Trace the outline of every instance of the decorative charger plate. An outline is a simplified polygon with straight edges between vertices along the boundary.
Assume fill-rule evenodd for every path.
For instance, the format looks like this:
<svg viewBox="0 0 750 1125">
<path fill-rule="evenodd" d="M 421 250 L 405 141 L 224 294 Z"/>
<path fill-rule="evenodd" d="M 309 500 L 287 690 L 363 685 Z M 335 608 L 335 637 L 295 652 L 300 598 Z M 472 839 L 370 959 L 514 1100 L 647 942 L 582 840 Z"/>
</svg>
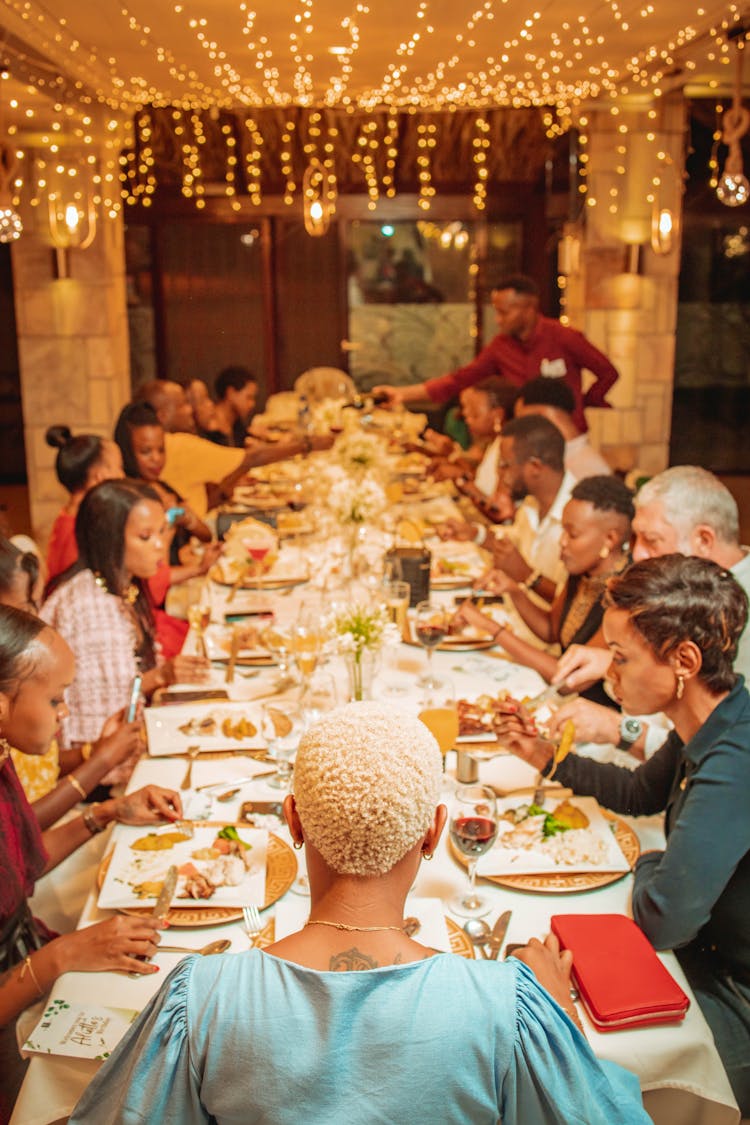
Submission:
<svg viewBox="0 0 750 1125">
<path fill-rule="evenodd" d="M 583 892 L 609 885 L 622 879 L 630 871 L 620 872 L 611 871 L 578 873 L 561 871 L 552 873 L 484 876 L 478 874 L 477 877 L 508 889 L 546 894 Z M 602 816 L 615 824 L 614 837 L 620 847 L 631 870 L 640 854 L 640 843 L 636 834 L 625 822 L 606 810 L 600 809 Z M 452 855 L 463 867 L 467 867 L 467 859 L 455 846 L 449 837 L 449 845 Z"/>
<path fill-rule="evenodd" d="M 291 847 L 279 837 L 269 833 L 266 863 L 265 899 L 261 910 L 269 907 L 284 895 L 292 885 L 297 874 L 297 860 Z M 234 907 L 186 906 L 177 905 L 170 908 L 166 919 L 172 927 L 193 928 L 210 926 L 241 919 L 243 910 Z M 111 850 L 101 862 L 97 875 L 97 885 L 100 890 L 112 856 Z M 123 908 L 120 913 L 138 917 L 149 916 L 153 913 L 150 908 Z"/>
<path fill-rule="evenodd" d="M 309 574 L 301 575 L 277 576 L 272 573 L 261 575 L 258 580 L 252 576 L 248 576 L 239 583 L 225 579 L 221 575 L 220 571 L 215 568 L 210 572 L 211 579 L 219 585 L 227 587 L 235 587 L 239 589 L 254 590 L 259 588 L 268 591 L 290 589 L 309 582 Z"/>
<path fill-rule="evenodd" d="M 447 652 L 480 651 L 492 648 L 496 643 L 495 639 L 488 636 L 481 638 L 463 638 L 459 637 L 453 638 L 447 637 L 436 646 L 436 651 Z M 417 641 L 412 639 L 404 642 L 412 646 L 420 648 L 424 647 Z"/>
</svg>

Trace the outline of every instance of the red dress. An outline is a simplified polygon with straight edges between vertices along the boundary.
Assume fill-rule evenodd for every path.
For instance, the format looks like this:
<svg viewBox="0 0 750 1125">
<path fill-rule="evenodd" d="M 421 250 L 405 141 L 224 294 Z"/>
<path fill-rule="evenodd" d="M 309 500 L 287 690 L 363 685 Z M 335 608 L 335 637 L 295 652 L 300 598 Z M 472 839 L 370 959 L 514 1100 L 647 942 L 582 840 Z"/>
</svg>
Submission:
<svg viewBox="0 0 750 1125">
<path fill-rule="evenodd" d="M 56 518 L 52 528 L 47 555 L 47 563 L 48 581 L 64 571 L 75 562 L 78 556 L 78 549 L 75 537 L 75 516 L 63 509 Z"/>
</svg>

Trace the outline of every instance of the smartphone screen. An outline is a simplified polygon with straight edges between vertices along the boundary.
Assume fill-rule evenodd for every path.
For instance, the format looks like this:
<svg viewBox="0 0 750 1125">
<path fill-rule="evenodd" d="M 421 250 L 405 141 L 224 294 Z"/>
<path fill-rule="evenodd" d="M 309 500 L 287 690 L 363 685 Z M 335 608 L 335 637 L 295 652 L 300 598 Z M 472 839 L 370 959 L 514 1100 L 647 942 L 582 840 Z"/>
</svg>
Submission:
<svg viewBox="0 0 750 1125">
<path fill-rule="evenodd" d="M 126 722 L 132 722 L 136 719 L 137 707 L 140 698 L 141 690 L 142 678 L 140 674 L 136 674 L 133 679 L 131 686 L 129 700 L 126 713 Z"/>
</svg>

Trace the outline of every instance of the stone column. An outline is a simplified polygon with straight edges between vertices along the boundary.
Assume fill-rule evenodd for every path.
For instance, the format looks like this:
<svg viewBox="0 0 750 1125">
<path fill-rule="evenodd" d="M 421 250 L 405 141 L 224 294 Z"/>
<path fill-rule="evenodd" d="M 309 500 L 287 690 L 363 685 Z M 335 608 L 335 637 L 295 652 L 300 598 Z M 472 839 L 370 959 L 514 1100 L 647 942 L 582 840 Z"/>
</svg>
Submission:
<svg viewBox="0 0 750 1125">
<path fill-rule="evenodd" d="M 587 415 L 593 439 L 615 469 L 653 474 L 668 466 L 676 329 L 686 114 L 682 95 L 670 95 L 654 101 L 592 109 L 584 113 L 581 128 L 587 138 L 587 201 L 578 233 L 582 231 L 581 270 L 567 280 L 566 313 L 572 326 L 580 328 L 613 362 L 621 376 L 608 397 L 615 410 L 590 410 Z M 661 256 L 651 248 L 652 197 L 673 211 L 676 225 L 671 252 Z"/>
<path fill-rule="evenodd" d="M 11 247 L 23 416 L 32 527 L 37 542 L 45 549 L 50 527 L 66 496 L 54 473 L 55 452 L 43 439 L 49 424 L 67 424 L 73 432 L 88 432 L 111 437 L 117 414 L 130 397 L 130 383 L 123 230 L 122 218 L 99 218 L 96 236 L 89 249 L 69 251 L 70 278 L 55 280 L 53 251 L 40 206 L 35 212 L 38 225 L 27 223 L 22 237 Z"/>
</svg>

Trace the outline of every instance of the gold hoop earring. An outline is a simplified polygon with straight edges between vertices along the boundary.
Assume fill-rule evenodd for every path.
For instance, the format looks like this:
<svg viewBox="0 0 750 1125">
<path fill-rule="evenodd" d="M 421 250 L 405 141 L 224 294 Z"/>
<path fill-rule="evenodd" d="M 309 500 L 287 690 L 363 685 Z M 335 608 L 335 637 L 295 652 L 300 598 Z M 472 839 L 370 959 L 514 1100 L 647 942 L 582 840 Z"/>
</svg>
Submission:
<svg viewBox="0 0 750 1125">
<path fill-rule="evenodd" d="M 676 696 L 677 700 L 681 700 L 683 696 L 684 692 L 684 678 L 679 672 L 676 676 L 677 681 Z"/>
<path fill-rule="evenodd" d="M 301 850 L 304 845 L 304 840 L 293 840 L 293 848 L 296 850 Z"/>
<path fill-rule="evenodd" d="M 422 858 L 426 861 L 432 861 L 434 853 L 425 851 L 423 849 L 422 854 Z"/>
</svg>

